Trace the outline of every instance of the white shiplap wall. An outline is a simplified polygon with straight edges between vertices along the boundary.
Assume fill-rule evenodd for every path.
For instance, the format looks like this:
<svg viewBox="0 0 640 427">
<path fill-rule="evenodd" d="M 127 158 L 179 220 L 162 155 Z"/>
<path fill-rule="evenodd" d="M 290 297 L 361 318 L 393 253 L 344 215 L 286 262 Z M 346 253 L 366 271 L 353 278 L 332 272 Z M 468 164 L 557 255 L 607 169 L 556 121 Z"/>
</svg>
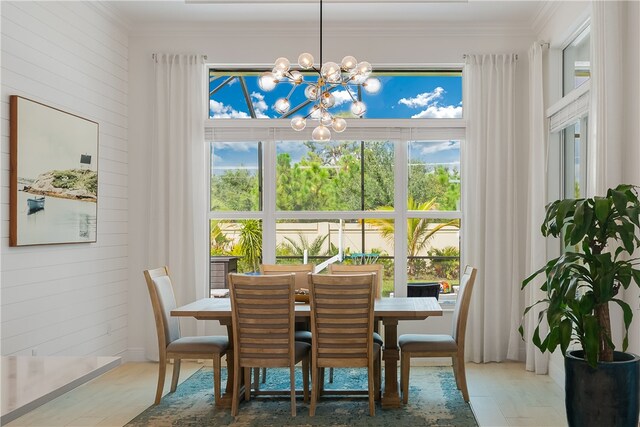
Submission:
<svg viewBox="0 0 640 427">
<path fill-rule="evenodd" d="M 35 348 L 38 355 L 114 355 L 125 352 L 127 345 L 128 233 L 128 32 L 98 6 L 89 2 L 2 2 L 1 6 L 1 128 L 1 283 L 1 355 L 31 354 Z M 20 95 L 86 118 L 99 123 L 99 190 L 97 243 L 9 248 L 8 244 L 9 222 L 9 95 Z"/>
</svg>

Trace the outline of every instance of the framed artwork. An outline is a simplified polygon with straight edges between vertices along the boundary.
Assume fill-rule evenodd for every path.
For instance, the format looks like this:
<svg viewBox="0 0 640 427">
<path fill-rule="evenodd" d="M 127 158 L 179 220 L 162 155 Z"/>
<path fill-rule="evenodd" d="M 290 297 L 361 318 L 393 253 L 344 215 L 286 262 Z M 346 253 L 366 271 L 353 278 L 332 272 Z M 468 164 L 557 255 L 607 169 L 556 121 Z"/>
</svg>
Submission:
<svg viewBox="0 0 640 427">
<path fill-rule="evenodd" d="M 10 97 L 10 246 L 95 242 L 97 237 L 98 166 L 98 143 L 99 127 L 98 123 L 16 95 Z"/>
</svg>

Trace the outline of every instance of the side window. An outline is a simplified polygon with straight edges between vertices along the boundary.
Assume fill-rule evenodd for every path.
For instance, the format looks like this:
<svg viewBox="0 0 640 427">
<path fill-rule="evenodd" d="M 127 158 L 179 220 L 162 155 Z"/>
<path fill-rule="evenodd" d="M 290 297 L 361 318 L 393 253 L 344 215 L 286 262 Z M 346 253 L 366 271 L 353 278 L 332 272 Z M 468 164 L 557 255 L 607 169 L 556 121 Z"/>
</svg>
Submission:
<svg viewBox="0 0 640 427">
<path fill-rule="evenodd" d="M 586 26 L 563 50 L 563 97 L 581 85 L 585 82 L 590 79 L 590 27 Z"/>
<path fill-rule="evenodd" d="M 564 170 L 563 177 L 563 198 L 580 198 L 586 196 L 586 176 L 587 172 L 586 165 L 586 146 L 587 116 L 576 121 L 563 129 L 561 132 L 563 156 L 563 166 Z"/>
</svg>

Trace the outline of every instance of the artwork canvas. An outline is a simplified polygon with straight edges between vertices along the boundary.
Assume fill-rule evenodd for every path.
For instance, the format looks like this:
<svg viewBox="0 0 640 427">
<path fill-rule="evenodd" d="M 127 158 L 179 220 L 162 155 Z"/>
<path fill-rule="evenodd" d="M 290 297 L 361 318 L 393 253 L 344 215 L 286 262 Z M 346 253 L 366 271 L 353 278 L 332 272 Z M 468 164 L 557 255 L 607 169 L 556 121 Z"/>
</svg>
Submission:
<svg viewBox="0 0 640 427">
<path fill-rule="evenodd" d="M 98 123 L 19 96 L 10 96 L 10 246 L 91 242 L 95 242 L 97 237 L 98 170 Z"/>
</svg>

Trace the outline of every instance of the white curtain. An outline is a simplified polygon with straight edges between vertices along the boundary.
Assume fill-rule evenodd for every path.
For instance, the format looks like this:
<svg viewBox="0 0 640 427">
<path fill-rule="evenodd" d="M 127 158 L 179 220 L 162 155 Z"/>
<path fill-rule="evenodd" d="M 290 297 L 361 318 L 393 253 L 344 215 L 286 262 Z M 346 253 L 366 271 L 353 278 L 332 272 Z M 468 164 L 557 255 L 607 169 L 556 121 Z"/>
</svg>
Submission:
<svg viewBox="0 0 640 427">
<path fill-rule="evenodd" d="M 546 242 L 540 230 L 545 214 L 547 179 L 546 163 L 547 141 L 547 133 L 544 108 L 543 89 L 543 49 L 540 42 L 535 42 L 529 50 L 529 131 L 528 170 L 527 215 L 526 220 L 523 224 L 526 230 L 525 249 L 525 277 L 531 274 L 546 263 Z M 532 343 L 532 336 L 538 322 L 538 315 L 544 308 L 541 304 L 530 311 L 523 325 L 525 336 L 525 351 L 526 369 L 541 374 L 547 374 L 549 355 L 541 353 Z M 539 287 L 543 279 L 539 277 L 524 289 L 524 305 L 528 306 L 546 297 Z M 522 341 L 510 343 L 509 358 L 515 360 Z M 541 333 L 546 334 L 546 322 L 541 325 Z M 518 310 L 521 316 L 525 307 L 519 306 Z M 516 318 L 515 328 L 519 319 Z"/>
<path fill-rule="evenodd" d="M 478 271 L 469 314 L 467 337 L 467 358 L 475 362 L 503 361 L 507 356 L 509 340 L 518 333 L 511 325 L 512 300 L 519 297 L 519 283 L 521 279 L 516 272 L 516 207 L 514 154 L 515 148 L 515 82 L 516 56 L 512 54 L 500 55 L 467 55 L 465 69 L 466 82 L 465 113 L 468 120 L 466 143 L 463 148 L 462 158 L 463 164 L 463 226 L 464 230 L 463 251 L 464 263 L 477 267 Z"/>
<path fill-rule="evenodd" d="M 623 112 L 623 94 L 622 55 L 621 50 L 624 44 L 622 25 L 624 2 L 608 1 L 592 1 L 591 33 L 591 106 L 589 118 L 589 155 L 588 164 L 592 165 L 588 179 L 588 196 L 603 195 L 608 188 L 614 187 L 621 182 Z"/>
<path fill-rule="evenodd" d="M 206 247 L 207 249 L 205 171 L 204 125 L 205 109 L 204 65 L 201 55 L 155 54 L 155 99 L 152 149 L 149 153 L 150 165 L 148 193 L 149 218 L 148 223 L 148 265 L 153 268 L 167 264 L 171 275 L 178 305 L 189 303 L 205 296 L 206 278 Z M 147 355 L 151 358 L 157 357 L 157 345 L 154 326 L 146 345 Z M 183 335 L 195 335 L 199 332 L 195 320 L 184 319 L 182 326 Z"/>
<path fill-rule="evenodd" d="M 623 133 L 624 99 L 626 95 L 623 86 L 623 65 L 622 49 L 626 42 L 623 35 L 626 6 L 625 2 L 592 1 L 591 33 L 591 77 L 588 152 L 588 165 L 594 165 L 589 167 L 587 191 L 589 196 L 604 195 L 607 189 L 615 187 L 622 182 L 623 146 Z M 624 332 L 622 315 L 615 305 L 611 305 L 612 341 L 620 348 Z M 637 301 L 633 291 L 626 291 L 621 295 L 622 299 L 637 307 Z"/>
</svg>

